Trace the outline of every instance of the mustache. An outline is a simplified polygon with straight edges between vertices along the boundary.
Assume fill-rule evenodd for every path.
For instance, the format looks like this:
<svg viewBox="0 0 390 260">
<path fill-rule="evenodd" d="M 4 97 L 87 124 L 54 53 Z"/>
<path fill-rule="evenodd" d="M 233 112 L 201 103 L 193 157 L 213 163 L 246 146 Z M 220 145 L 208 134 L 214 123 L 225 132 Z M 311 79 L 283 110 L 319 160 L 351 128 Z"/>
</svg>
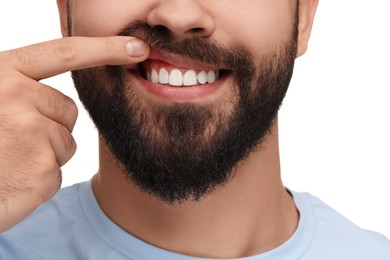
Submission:
<svg viewBox="0 0 390 260">
<path fill-rule="evenodd" d="M 119 34 L 121 36 L 130 36 L 138 38 L 144 41 L 157 51 L 161 51 L 176 55 L 178 55 L 197 61 L 219 67 L 227 68 L 231 70 L 247 69 L 252 67 L 252 63 L 247 52 L 238 46 L 226 46 L 211 39 L 195 37 L 182 39 L 178 40 L 173 38 L 169 29 L 163 26 L 157 26 L 151 27 L 146 22 L 140 21 L 133 21 L 121 30 Z"/>
</svg>

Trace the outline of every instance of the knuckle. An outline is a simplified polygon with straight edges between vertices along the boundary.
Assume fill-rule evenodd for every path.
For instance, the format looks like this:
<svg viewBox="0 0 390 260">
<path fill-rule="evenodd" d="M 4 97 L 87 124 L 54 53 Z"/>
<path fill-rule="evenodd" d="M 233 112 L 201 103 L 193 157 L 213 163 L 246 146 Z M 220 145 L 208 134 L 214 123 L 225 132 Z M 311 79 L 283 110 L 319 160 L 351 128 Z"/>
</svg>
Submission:
<svg viewBox="0 0 390 260">
<path fill-rule="evenodd" d="M 39 94 L 40 98 L 46 101 L 49 106 L 53 109 L 56 114 L 60 114 L 62 111 L 64 106 L 63 103 L 64 103 L 63 98 L 63 94 L 61 93 L 57 90 L 48 86 L 44 85 L 39 89 Z"/>
<path fill-rule="evenodd" d="M 32 158 L 32 163 L 31 168 L 29 174 L 30 185 L 34 190 L 38 196 L 38 200 L 40 204 L 45 202 L 50 199 L 50 195 L 56 187 L 55 183 L 59 182 L 57 173 L 60 171 L 60 168 L 56 161 L 55 153 L 50 149 L 46 150 L 41 150 L 35 154 Z"/>
<path fill-rule="evenodd" d="M 23 89 L 22 84 L 23 86 L 23 81 L 21 78 L 17 77 L 8 77 L 4 78 L 1 78 L 0 83 L 0 97 L 4 100 L 14 100 L 20 97 L 23 93 Z"/>
<path fill-rule="evenodd" d="M 53 150 L 51 149 L 49 149 L 45 152 L 41 152 L 37 159 L 37 162 L 39 162 L 42 168 L 41 169 L 41 173 L 43 178 L 47 178 L 47 177 L 52 175 L 52 174 L 57 172 L 59 168 L 59 165 L 58 165 L 56 156 Z"/>
<path fill-rule="evenodd" d="M 76 151 L 77 147 L 77 145 L 75 139 L 71 136 L 70 135 L 69 141 L 67 143 L 67 153 L 72 156 L 73 156 Z"/>
<path fill-rule="evenodd" d="M 76 57 L 77 56 L 75 47 L 73 45 L 71 40 L 66 38 L 64 38 L 60 41 L 57 41 L 53 42 L 51 47 L 55 55 L 63 61 L 61 62 L 65 62 L 66 63 L 71 61 L 75 59 Z"/>
<path fill-rule="evenodd" d="M 71 98 L 67 96 L 64 96 L 66 105 L 66 113 L 73 122 L 75 122 L 78 116 L 78 108 L 76 102 Z"/>
<path fill-rule="evenodd" d="M 46 195 L 44 198 L 46 201 L 53 197 L 54 195 L 58 190 L 61 186 L 62 178 L 62 174 L 60 166 L 57 164 L 55 160 L 52 160 L 53 163 L 47 169 L 45 186 L 45 190 L 44 194 Z"/>
<path fill-rule="evenodd" d="M 72 130 L 74 125 L 76 122 L 78 115 L 78 109 L 76 104 L 74 100 L 67 96 L 63 95 L 62 94 L 62 99 L 57 101 L 60 104 L 57 104 L 57 110 L 58 110 L 56 114 L 60 117 L 61 117 L 63 121 L 70 131 L 71 130 Z"/>
<path fill-rule="evenodd" d="M 6 62 L 2 60 L 0 60 L 0 79 L 6 77 L 11 72 L 10 68 L 6 65 L 5 66 Z"/>
<path fill-rule="evenodd" d="M 59 91 L 48 86 L 43 86 L 40 90 L 39 96 L 43 99 L 45 99 L 48 105 L 53 111 L 56 116 L 63 119 L 67 121 L 72 121 L 72 123 L 76 121 L 78 114 L 78 109 L 76 104 L 74 100 L 69 97 L 65 95 Z"/>
<path fill-rule="evenodd" d="M 66 154 L 72 154 L 75 152 L 76 148 L 76 143 L 70 132 L 65 127 L 61 126 L 59 126 L 60 139 L 63 147 Z"/>
<path fill-rule="evenodd" d="M 116 59 L 117 55 L 115 51 L 116 50 L 116 46 L 117 44 L 114 38 L 110 37 L 106 38 L 106 50 L 107 56 L 109 60 L 113 60 Z"/>
<path fill-rule="evenodd" d="M 27 134 L 36 135 L 40 133 L 42 129 L 42 116 L 38 113 L 32 112 L 28 112 L 23 114 L 19 120 L 18 127 L 19 133 L 20 131 L 23 135 Z"/>
</svg>

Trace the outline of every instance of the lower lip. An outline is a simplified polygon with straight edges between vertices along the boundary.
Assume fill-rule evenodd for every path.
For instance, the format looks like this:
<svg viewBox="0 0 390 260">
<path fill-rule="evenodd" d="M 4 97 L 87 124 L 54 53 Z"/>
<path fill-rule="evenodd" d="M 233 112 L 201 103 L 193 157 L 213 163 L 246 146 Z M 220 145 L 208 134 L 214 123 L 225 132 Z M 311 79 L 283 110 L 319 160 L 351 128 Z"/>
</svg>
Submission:
<svg viewBox="0 0 390 260">
<path fill-rule="evenodd" d="M 134 74 L 134 71 L 128 71 L 134 75 L 141 85 L 148 93 L 158 97 L 158 98 L 163 99 L 168 101 L 185 102 L 192 102 L 201 100 L 211 96 L 215 94 L 221 87 L 226 78 L 226 75 L 217 80 L 216 82 L 202 85 L 192 86 L 174 87 L 166 85 L 153 83 L 146 80 L 138 74 Z"/>
</svg>

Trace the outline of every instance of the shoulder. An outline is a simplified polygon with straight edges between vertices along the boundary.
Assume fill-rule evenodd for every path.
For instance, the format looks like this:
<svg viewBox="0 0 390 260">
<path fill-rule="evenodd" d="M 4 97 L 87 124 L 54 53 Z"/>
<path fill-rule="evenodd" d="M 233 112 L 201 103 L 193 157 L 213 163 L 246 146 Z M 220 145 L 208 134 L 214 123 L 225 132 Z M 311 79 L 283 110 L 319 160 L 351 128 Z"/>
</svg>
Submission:
<svg viewBox="0 0 390 260">
<path fill-rule="evenodd" d="M 73 186 L 61 189 L 53 199 L 44 204 L 23 221 L 10 230 L 0 234 L 0 255 L 5 259 L 23 259 L 23 256 L 28 255 L 29 259 L 36 259 L 32 257 L 37 256 L 37 259 L 41 259 L 40 255 L 43 247 L 48 248 L 52 248 L 53 252 L 57 254 L 63 249 L 58 245 L 63 245 L 67 243 L 68 234 L 86 224 L 83 217 L 83 213 L 80 206 L 78 193 L 81 184 L 77 184 Z"/>
<path fill-rule="evenodd" d="M 317 259 L 383 259 L 390 259 L 390 241 L 384 235 L 371 231 L 363 229 L 359 227 L 330 207 L 318 198 L 307 193 L 294 193 L 294 198 L 296 201 L 298 208 L 301 207 L 302 213 L 312 217 L 313 221 L 313 239 L 307 253 L 310 256 L 320 252 L 322 257 Z"/>
</svg>

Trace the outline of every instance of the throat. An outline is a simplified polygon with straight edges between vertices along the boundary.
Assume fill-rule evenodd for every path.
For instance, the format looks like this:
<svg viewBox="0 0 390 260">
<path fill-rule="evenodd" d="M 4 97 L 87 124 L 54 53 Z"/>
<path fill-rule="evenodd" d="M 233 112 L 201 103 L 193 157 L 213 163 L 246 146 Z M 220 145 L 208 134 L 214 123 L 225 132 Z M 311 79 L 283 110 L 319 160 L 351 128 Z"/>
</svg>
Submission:
<svg viewBox="0 0 390 260">
<path fill-rule="evenodd" d="M 139 189 L 133 182 L 129 181 L 116 162 L 104 141 L 100 141 L 100 167 L 99 172 L 93 180 L 93 187 L 96 198 L 104 213 L 117 225 L 130 234 L 154 246 L 173 252 L 196 257 L 231 259 L 252 256 L 274 249 L 287 241 L 294 233 L 298 225 L 299 215 L 292 197 L 283 186 L 280 176 L 280 170 L 277 135 L 277 125 L 260 148 L 250 153 L 246 160 L 239 164 L 233 177 L 224 185 L 199 201 L 186 201 L 180 204 L 168 204 Z"/>
<path fill-rule="evenodd" d="M 121 188 L 117 186 L 111 194 L 120 191 L 127 190 L 127 196 L 120 195 L 120 200 L 113 204 L 112 199 L 107 200 L 104 195 L 98 196 L 100 201 L 106 201 L 101 205 L 109 217 L 119 226 L 130 234 L 154 246 L 173 252 L 194 257 L 231 259 L 246 257 L 260 254 L 276 248 L 286 242 L 294 233 L 297 227 L 299 216 L 292 199 L 285 189 L 279 192 L 278 196 L 267 196 L 260 200 L 252 198 L 248 199 L 245 186 L 239 189 L 243 195 L 237 196 L 237 192 L 230 193 L 232 187 L 227 187 L 199 202 L 187 202 L 175 205 L 168 205 L 142 192 L 131 183 L 127 183 L 126 187 Z M 119 209 L 115 205 L 128 205 Z M 267 187 L 257 187 L 261 190 Z M 130 187 L 131 194 L 128 193 Z"/>
</svg>

